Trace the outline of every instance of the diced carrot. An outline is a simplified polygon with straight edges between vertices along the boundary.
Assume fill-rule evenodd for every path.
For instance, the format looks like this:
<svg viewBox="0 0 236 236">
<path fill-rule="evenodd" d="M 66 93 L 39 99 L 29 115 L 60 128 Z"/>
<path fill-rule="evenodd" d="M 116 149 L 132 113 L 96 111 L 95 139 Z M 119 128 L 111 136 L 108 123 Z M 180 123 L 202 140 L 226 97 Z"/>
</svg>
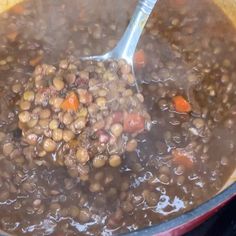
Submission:
<svg viewBox="0 0 236 236">
<path fill-rule="evenodd" d="M 173 161 L 175 164 L 182 165 L 188 169 L 191 169 L 193 167 L 193 163 L 192 156 L 186 152 L 183 152 L 185 151 L 180 149 L 176 149 L 172 151 Z"/>
<path fill-rule="evenodd" d="M 137 113 L 127 113 L 129 114 L 125 114 L 124 119 L 124 131 L 130 133 L 134 133 L 143 131 L 145 127 L 145 118 L 139 114 Z"/>
<path fill-rule="evenodd" d="M 30 65 L 34 67 L 40 63 L 42 61 L 43 57 L 42 55 L 40 55 L 36 56 L 36 57 L 31 59 L 29 62 Z"/>
<path fill-rule="evenodd" d="M 144 67 L 146 64 L 146 56 L 143 49 L 141 49 L 137 51 L 134 56 L 134 61 L 135 65 L 139 68 Z"/>
<path fill-rule="evenodd" d="M 9 33 L 6 35 L 7 39 L 13 42 L 15 41 L 18 35 L 18 32 L 16 31 Z"/>
<path fill-rule="evenodd" d="M 20 4 L 19 4 L 15 5 L 15 6 L 11 8 L 11 12 L 16 13 L 14 14 L 19 14 L 20 15 L 24 13 L 26 9 Z"/>
<path fill-rule="evenodd" d="M 173 99 L 173 101 L 175 108 L 176 111 L 182 113 L 187 113 L 191 111 L 191 106 L 190 104 L 184 97 L 180 96 L 175 96 Z"/>
<path fill-rule="evenodd" d="M 79 101 L 78 97 L 75 92 L 70 92 L 63 102 L 62 101 L 61 107 L 63 110 L 68 111 L 74 111 L 76 112 L 78 110 L 79 106 Z"/>
</svg>

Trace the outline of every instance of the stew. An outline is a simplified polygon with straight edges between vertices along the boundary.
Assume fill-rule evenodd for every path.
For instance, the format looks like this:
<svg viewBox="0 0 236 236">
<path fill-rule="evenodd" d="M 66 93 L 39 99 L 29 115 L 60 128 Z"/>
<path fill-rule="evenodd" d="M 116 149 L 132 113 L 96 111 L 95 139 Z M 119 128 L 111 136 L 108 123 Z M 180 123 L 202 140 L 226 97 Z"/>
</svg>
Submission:
<svg viewBox="0 0 236 236">
<path fill-rule="evenodd" d="M 0 196 L 0 228 L 5 231 L 17 235 L 109 235 L 131 231 L 162 222 L 192 209 L 213 196 L 219 191 L 236 166 L 236 67 L 236 33 L 230 22 L 210 0 L 202 0 L 201 4 L 196 0 L 160 0 L 148 22 L 134 58 L 135 68 L 135 77 L 131 72 L 130 66 L 124 61 L 97 62 L 80 60 L 80 56 L 101 54 L 112 48 L 124 31 L 136 2 L 101 0 L 86 1 L 70 0 L 28 0 L 0 16 Z M 139 84 L 139 93 L 134 85 L 137 80 Z"/>
</svg>

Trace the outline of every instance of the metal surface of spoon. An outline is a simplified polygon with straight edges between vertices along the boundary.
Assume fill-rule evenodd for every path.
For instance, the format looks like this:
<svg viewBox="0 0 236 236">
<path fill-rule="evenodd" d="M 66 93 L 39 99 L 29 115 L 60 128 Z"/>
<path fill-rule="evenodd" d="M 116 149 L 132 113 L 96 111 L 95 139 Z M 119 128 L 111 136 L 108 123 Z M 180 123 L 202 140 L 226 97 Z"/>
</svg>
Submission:
<svg viewBox="0 0 236 236">
<path fill-rule="evenodd" d="M 133 58 L 136 48 L 144 27 L 155 5 L 158 0 L 139 0 L 131 19 L 129 24 L 126 30 L 120 40 L 117 44 L 112 50 L 108 52 L 103 55 L 95 56 L 82 57 L 82 59 L 89 60 L 100 60 L 102 61 L 112 59 L 118 60 L 119 59 L 124 59 L 131 65 L 133 70 Z"/>
</svg>

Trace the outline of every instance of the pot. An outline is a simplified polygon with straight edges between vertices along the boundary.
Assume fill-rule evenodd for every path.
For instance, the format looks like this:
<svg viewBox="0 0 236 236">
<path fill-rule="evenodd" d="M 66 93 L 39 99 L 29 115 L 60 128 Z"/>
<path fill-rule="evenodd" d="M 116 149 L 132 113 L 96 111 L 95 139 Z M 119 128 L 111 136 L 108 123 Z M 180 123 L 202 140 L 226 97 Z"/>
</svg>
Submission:
<svg viewBox="0 0 236 236">
<path fill-rule="evenodd" d="M 130 236 L 137 235 L 146 235 L 167 236 L 171 235 L 176 236 L 181 235 L 193 229 L 214 214 L 227 203 L 232 200 L 236 200 L 236 169 L 232 174 L 219 193 L 209 200 L 198 207 L 175 218 L 159 224 L 126 234 Z M 215 4 L 227 15 L 236 28 L 236 0 L 226 0 L 228 1 L 220 0 L 214 0 Z M 4 12 L 16 4 L 21 2 L 24 0 L 1 0 L 0 7 L 0 13 Z M 4 236 L 8 234 L 0 230 L 0 235 Z"/>
</svg>

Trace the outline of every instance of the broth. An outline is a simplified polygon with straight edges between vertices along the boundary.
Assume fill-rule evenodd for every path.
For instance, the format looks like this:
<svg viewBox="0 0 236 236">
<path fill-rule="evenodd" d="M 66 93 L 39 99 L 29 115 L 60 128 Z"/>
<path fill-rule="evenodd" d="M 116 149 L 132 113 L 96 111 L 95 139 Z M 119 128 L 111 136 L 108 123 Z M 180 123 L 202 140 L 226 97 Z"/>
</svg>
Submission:
<svg viewBox="0 0 236 236">
<path fill-rule="evenodd" d="M 128 4 L 123 0 L 116 4 L 112 1 L 91 1 L 87 3 L 75 0 L 68 1 L 64 0 L 31 0 L 19 5 L 1 16 L 0 23 L 0 140 L 0 229 L 18 235 L 108 235 L 132 231 L 162 222 L 192 209 L 213 196 L 219 191 L 235 168 L 236 116 L 236 83 L 235 62 L 236 34 L 234 28 L 226 18 L 210 0 L 199 1 L 195 0 L 164 0 L 159 2 L 147 24 L 137 50 L 142 54 L 141 63 L 136 64 L 135 73 L 140 84 L 145 106 L 151 117 L 151 131 L 145 131 L 136 136 L 139 145 L 134 151 L 122 153 L 122 163 L 117 168 L 106 165 L 101 168 L 91 168 L 89 177 L 85 180 L 69 175 L 65 167 L 59 165 L 48 156 L 41 158 L 34 158 L 34 149 L 23 140 L 22 131 L 18 126 L 19 102 L 36 66 L 42 63 L 58 66 L 59 61 L 69 58 L 78 58 L 84 55 L 95 55 L 104 53 L 113 47 L 125 28 L 136 2 L 132 1 Z M 191 105 L 191 112 L 177 112 L 173 99 L 178 96 L 187 99 Z M 95 192 L 90 189 L 93 183 L 98 183 L 102 188 Z M 91 7 L 97 10 L 95 14 Z"/>
</svg>

